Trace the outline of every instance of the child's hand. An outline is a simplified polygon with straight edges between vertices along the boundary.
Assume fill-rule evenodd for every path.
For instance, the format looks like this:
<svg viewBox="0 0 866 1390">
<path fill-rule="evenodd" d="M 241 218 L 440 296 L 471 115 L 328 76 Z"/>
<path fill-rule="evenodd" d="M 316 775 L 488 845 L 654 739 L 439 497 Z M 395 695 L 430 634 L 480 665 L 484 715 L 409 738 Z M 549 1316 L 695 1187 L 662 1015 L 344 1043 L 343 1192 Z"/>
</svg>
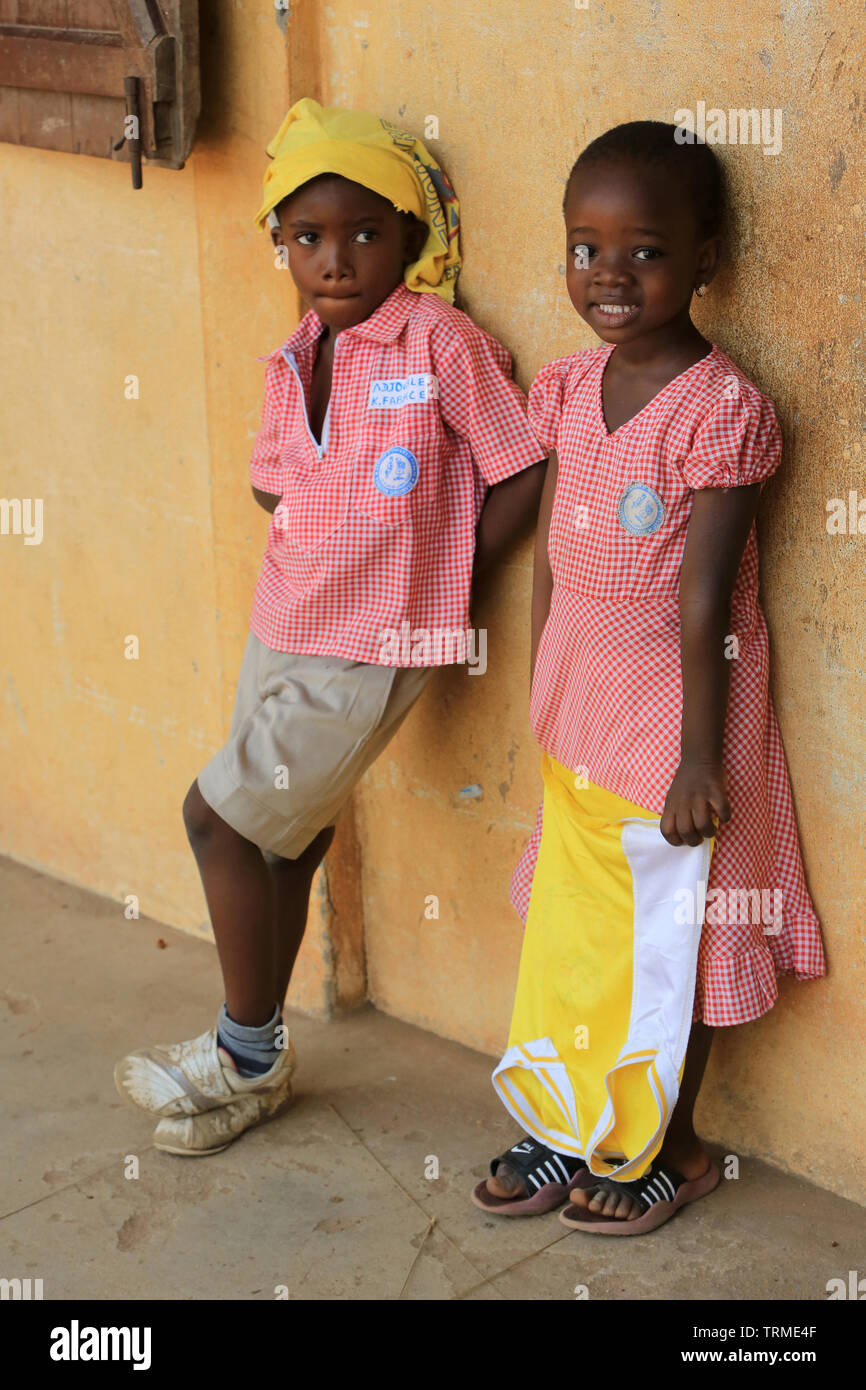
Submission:
<svg viewBox="0 0 866 1390">
<path fill-rule="evenodd" d="M 673 846 L 697 846 L 703 839 L 713 837 L 717 832 L 717 825 L 727 823 L 731 817 L 731 810 L 727 795 L 727 775 L 722 763 L 696 763 L 684 759 L 680 763 L 667 795 L 660 828 L 664 839 Z"/>
</svg>

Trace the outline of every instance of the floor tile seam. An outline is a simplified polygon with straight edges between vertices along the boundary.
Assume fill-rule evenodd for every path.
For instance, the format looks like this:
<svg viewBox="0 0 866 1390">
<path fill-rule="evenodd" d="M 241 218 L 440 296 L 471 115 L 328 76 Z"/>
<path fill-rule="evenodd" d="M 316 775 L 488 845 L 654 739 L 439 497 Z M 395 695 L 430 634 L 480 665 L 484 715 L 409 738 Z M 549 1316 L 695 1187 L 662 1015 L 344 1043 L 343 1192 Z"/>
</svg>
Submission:
<svg viewBox="0 0 866 1390">
<path fill-rule="evenodd" d="M 493 1286 L 502 1298 L 508 1298 L 503 1292 L 496 1287 L 495 1281 L 510 1273 L 528 1261 L 544 1253 L 549 1249 L 568 1238 L 570 1232 L 564 1232 L 561 1236 L 557 1235 L 538 1249 L 530 1252 L 508 1266 L 485 1278 L 479 1283 L 462 1292 L 458 1297 L 461 1301 L 479 1289 L 489 1285 Z"/>
<path fill-rule="evenodd" d="M 84 1175 L 71 1182 L 55 1188 L 30 1202 L 9 1211 L 0 1213 L 0 1222 L 4 1221 L 43 1203 L 54 1197 L 79 1187 L 83 1184 L 110 1172 L 116 1166 L 116 1162 Z M 142 1148 L 142 1153 L 155 1151 L 155 1146 L 151 1144 Z"/>
<path fill-rule="evenodd" d="M 333 1104 L 329 1101 L 329 1106 L 356 1140 L 400 1191 L 411 1201 L 428 1222 L 428 1227 L 422 1239 L 422 1245 L 434 1224 L 436 1225 L 449 1245 L 464 1259 L 477 1274 L 483 1278 L 482 1272 L 471 1258 L 462 1250 L 457 1242 L 447 1231 L 436 1216 L 428 1212 L 418 1198 L 408 1191 L 399 1180 L 387 1167 Z M 421 1249 L 420 1245 L 415 1257 L 416 1261 Z M 414 1260 L 409 1272 L 414 1268 Z"/>
</svg>

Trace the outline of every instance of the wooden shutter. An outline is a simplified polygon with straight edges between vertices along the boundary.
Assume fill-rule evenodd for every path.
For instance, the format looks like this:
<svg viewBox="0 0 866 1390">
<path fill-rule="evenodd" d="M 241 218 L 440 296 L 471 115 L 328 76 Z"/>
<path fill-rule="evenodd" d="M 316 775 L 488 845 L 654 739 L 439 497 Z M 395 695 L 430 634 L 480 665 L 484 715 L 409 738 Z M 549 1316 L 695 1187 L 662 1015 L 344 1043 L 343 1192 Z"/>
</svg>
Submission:
<svg viewBox="0 0 866 1390">
<path fill-rule="evenodd" d="M 192 148 L 200 103 L 197 0 L 0 0 L 0 141 L 137 163 L 140 153 L 152 164 L 181 169 Z M 140 145 L 132 137 L 136 127 L 125 118 L 137 114 Z"/>
</svg>

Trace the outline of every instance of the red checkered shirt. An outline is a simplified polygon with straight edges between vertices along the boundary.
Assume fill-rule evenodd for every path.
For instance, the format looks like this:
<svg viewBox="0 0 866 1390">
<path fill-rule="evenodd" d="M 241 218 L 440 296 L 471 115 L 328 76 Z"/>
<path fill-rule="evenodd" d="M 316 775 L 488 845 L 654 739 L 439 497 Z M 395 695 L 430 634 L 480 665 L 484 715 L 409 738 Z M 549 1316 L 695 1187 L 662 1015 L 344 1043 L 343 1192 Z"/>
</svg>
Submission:
<svg viewBox="0 0 866 1390">
<path fill-rule="evenodd" d="M 366 321 L 340 332 L 335 342 L 331 396 L 319 445 L 308 425 L 308 402 L 321 319 L 310 311 L 286 343 L 261 359 L 267 363 L 262 420 L 249 467 L 253 486 L 282 498 L 273 515 L 251 615 L 251 629 L 271 649 L 308 654 L 331 655 L 382 665 L 437 665 L 463 659 L 460 644 L 447 635 L 466 631 L 476 526 L 487 488 L 538 462 L 544 455 L 527 423 L 525 397 L 511 378 L 511 360 L 503 346 L 437 295 L 412 292 L 400 284 Z"/>
<path fill-rule="evenodd" d="M 719 347 L 675 378 L 635 416 L 610 434 L 602 405 L 602 377 L 613 347 L 608 344 L 544 366 L 529 393 L 529 419 L 545 449 L 557 449 L 559 464 L 548 546 L 554 584 L 549 615 L 538 648 L 529 714 L 536 737 L 550 756 L 590 781 L 660 815 L 680 757 L 682 702 L 679 577 L 695 489 L 764 483 L 781 461 L 781 434 L 773 406 Z M 701 937 L 695 1016 L 717 1026 L 757 1018 L 776 1001 L 776 971 L 810 979 L 825 973 L 821 931 L 805 883 L 783 746 L 768 690 L 769 648 L 766 620 L 758 600 L 758 555 L 755 527 L 751 528 L 731 603 L 730 634 L 735 635 L 724 752 L 733 818 L 718 834 L 706 891 L 779 890 L 783 906 L 781 930 L 764 931 L 765 923 L 706 922 Z M 536 830 L 512 878 L 512 901 L 525 918 L 543 820 L 540 808 Z"/>
</svg>

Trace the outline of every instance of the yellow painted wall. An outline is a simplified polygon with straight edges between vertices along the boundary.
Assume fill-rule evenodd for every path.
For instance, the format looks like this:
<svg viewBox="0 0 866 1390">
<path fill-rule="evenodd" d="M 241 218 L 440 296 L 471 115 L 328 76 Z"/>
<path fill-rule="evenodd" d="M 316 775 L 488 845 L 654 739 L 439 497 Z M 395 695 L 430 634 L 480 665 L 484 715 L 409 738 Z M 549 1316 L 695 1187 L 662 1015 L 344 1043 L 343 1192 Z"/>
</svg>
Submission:
<svg viewBox="0 0 866 1390">
<path fill-rule="evenodd" d="M 136 894 L 142 914 L 210 937 L 206 908 L 180 815 L 185 790 L 225 737 L 267 521 L 250 494 L 247 465 L 261 407 L 264 365 L 254 359 L 283 341 L 297 322 L 297 298 L 288 274 L 275 271 L 269 240 L 251 225 L 260 197 L 264 144 L 285 113 L 291 72 L 272 6 L 203 6 L 202 55 L 203 110 L 194 154 L 181 172 L 144 166 L 144 189 L 133 192 L 128 165 L 0 144 L 0 195 L 4 273 L 0 278 L 0 376 L 3 382 L 1 496 L 44 498 L 44 539 L 28 547 L 19 536 L 0 536 L 0 590 L 4 597 L 0 650 L 0 758 L 4 773 L 0 813 L 0 851 L 111 896 L 118 901 L 118 931 L 136 929 L 123 915 L 126 895 Z M 329 1008 L 333 968 L 328 894 L 320 883 L 293 1001 L 321 1013 Z M 128 635 L 139 638 L 139 660 L 124 658 Z M 125 398 L 125 380 L 137 376 L 139 399 Z"/>
<path fill-rule="evenodd" d="M 145 167 L 145 189 L 133 194 L 126 166 L 0 145 L 1 276 L 2 496 L 45 498 L 43 545 L 0 536 L 3 621 L 0 631 L 0 851 L 115 897 L 123 932 L 122 896 L 137 893 L 143 915 L 201 932 L 206 910 L 178 809 L 187 786 L 226 732 L 266 523 L 251 502 L 245 470 L 261 404 L 262 354 L 284 339 L 296 322 L 296 297 L 249 221 L 257 205 L 264 146 L 291 101 L 303 95 L 369 107 L 422 133 L 428 115 L 440 121 L 435 149 L 458 187 L 464 219 L 463 305 L 513 350 L 524 387 L 544 361 L 593 342 L 565 298 L 559 205 L 566 171 L 585 141 L 622 119 L 671 117 L 678 106 L 782 108 L 783 152 L 722 148 L 737 211 L 732 262 L 702 303 L 699 322 L 778 402 L 788 444 L 782 471 L 768 489 L 760 528 L 777 706 L 788 750 L 810 884 L 824 922 L 832 974 L 820 984 L 783 983 L 780 1004 L 766 1020 L 718 1037 L 700 1105 L 703 1131 L 741 1153 L 755 1152 L 864 1202 L 863 905 L 859 803 L 863 742 L 863 538 L 826 535 L 826 498 L 864 491 L 857 388 L 863 377 L 861 111 L 856 92 L 863 33 L 858 5 L 763 1 L 737 8 L 710 1 L 576 7 L 567 0 L 381 5 L 295 0 L 286 48 L 269 0 L 203 8 L 203 116 L 193 157 L 180 173 Z M 508 876 L 532 824 L 539 787 L 537 755 L 527 724 L 529 545 L 502 567 L 475 620 L 489 629 L 488 675 L 443 670 L 359 793 L 318 891 L 293 1002 L 320 1012 L 357 998 L 363 981 L 358 859 L 371 998 L 383 1009 L 495 1054 L 505 1040 L 521 932 L 507 901 Z M 458 804 L 455 794 L 470 782 L 483 786 L 483 800 Z M 140 660 L 123 659 L 124 636 L 139 636 Z M 138 375 L 140 399 L 124 400 L 123 380 Z M 440 897 L 439 920 L 423 917 L 427 895 Z"/>
</svg>

